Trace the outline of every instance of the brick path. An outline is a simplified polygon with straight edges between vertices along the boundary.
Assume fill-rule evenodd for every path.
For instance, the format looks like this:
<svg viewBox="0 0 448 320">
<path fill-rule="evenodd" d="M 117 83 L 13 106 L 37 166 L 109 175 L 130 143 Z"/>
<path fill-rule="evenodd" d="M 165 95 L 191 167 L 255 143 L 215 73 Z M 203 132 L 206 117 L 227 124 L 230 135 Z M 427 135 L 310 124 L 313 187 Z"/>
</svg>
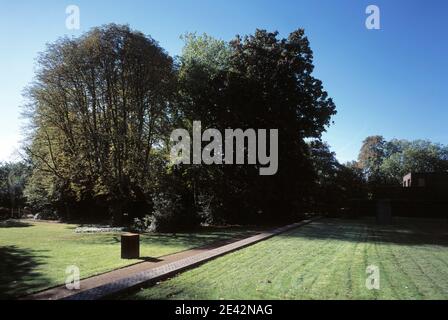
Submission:
<svg viewBox="0 0 448 320">
<path fill-rule="evenodd" d="M 310 223 L 313 220 L 304 220 L 304 221 L 261 233 L 244 239 L 224 244 L 224 242 L 181 252 L 160 258 L 158 262 L 143 262 L 82 280 L 81 281 L 81 290 L 71 291 L 62 286 L 50 289 L 24 297 L 27 300 L 94 300 L 106 298 L 123 291 L 146 284 L 159 281 L 183 271 L 215 258 L 251 245 L 297 227 Z"/>
</svg>

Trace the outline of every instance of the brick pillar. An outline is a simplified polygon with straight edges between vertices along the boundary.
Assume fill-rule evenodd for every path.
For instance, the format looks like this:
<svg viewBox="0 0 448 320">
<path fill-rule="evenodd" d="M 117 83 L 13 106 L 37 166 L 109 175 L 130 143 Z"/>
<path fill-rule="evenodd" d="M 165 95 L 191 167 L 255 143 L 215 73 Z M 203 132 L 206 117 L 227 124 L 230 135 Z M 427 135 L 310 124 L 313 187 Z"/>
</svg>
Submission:
<svg viewBox="0 0 448 320">
<path fill-rule="evenodd" d="M 133 234 L 127 233 L 129 234 L 125 234 L 121 235 L 121 258 L 124 259 L 136 259 L 140 257 L 140 253 L 139 246 L 140 243 L 139 238 L 139 234 Z"/>
</svg>

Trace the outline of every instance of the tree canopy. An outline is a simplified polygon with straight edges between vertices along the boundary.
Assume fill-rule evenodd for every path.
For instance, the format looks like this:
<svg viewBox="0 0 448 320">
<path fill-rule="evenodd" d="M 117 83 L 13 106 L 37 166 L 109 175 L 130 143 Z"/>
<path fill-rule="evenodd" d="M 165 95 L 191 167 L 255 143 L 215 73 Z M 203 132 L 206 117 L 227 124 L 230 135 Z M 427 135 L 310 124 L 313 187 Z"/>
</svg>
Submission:
<svg viewBox="0 0 448 320">
<path fill-rule="evenodd" d="M 366 184 L 399 184 L 404 174 L 412 171 L 433 172 L 448 170 L 448 147 L 427 141 L 386 140 L 380 135 L 367 137 L 363 142 L 357 162 L 340 164 L 328 144 L 322 142 L 321 137 L 336 112 L 336 106 L 325 90 L 321 81 L 314 76 L 313 52 L 303 29 L 294 30 L 287 38 L 281 38 L 278 33 L 257 29 L 253 34 L 236 37 L 230 41 L 216 39 L 206 34 L 187 33 L 182 38 L 185 44 L 180 57 L 173 58 L 151 37 L 122 25 L 111 24 L 95 28 L 77 38 L 63 38 L 49 45 L 39 58 L 35 80 L 27 90 L 28 103 L 23 110 L 29 121 L 28 141 L 25 145 L 26 162 L 0 166 L 0 194 L 2 206 L 14 207 L 26 203 L 37 212 L 51 212 L 65 218 L 110 219 L 116 224 L 122 224 L 124 219 L 147 216 L 140 225 L 149 224 L 152 229 L 168 231 L 189 228 L 201 223 L 277 223 L 296 219 L 308 211 L 335 211 L 350 199 L 366 197 Z M 190 165 L 169 163 L 170 133 L 178 127 L 192 131 L 193 121 L 200 121 L 203 129 L 278 129 L 278 171 L 273 176 L 259 176 L 260 164 L 242 165 Z M 248 143 L 243 146 L 243 153 L 248 156 Z M 226 149 L 217 155 L 226 160 Z"/>
<path fill-rule="evenodd" d="M 287 39 L 278 39 L 278 33 L 258 29 L 255 34 L 244 37 L 238 37 L 227 43 L 205 36 L 191 35 L 187 37 L 180 66 L 180 110 L 184 121 L 200 120 L 204 127 L 221 129 L 230 128 L 240 128 L 244 130 L 250 128 L 279 128 L 279 172 L 273 177 L 259 177 L 254 167 L 244 166 L 202 167 L 194 172 L 190 172 L 200 195 L 207 205 L 208 216 L 214 218 L 223 218 L 233 222 L 289 218 L 304 210 L 309 188 L 314 182 L 312 165 L 308 156 L 308 146 L 303 140 L 310 137 L 319 138 L 335 112 L 335 105 L 323 89 L 321 81 L 312 76 L 313 67 L 313 55 L 303 30 L 298 30 L 291 33 Z M 217 65 L 215 57 L 221 57 Z"/>
<path fill-rule="evenodd" d="M 39 182 L 44 190 L 51 196 L 58 190 L 57 200 L 64 202 L 85 200 L 103 195 L 110 204 L 108 208 L 119 211 L 117 218 L 128 200 L 133 199 L 145 200 L 144 194 L 150 191 L 155 174 L 154 165 L 154 153 L 168 129 L 167 122 L 169 105 L 172 100 L 175 78 L 172 58 L 152 39 L 127 27 L 112 25 L 94 29 L 77 39 L 64 38 L 49 46 L 39 59 L 36 80 L 28 90 L 30 102 L 28 109 L 33 127 L 31 144 L 27 148 L 35 169 L 33 175 L 42 177 Z"/>
<path fill-rule="evenodd" d="M 269 221 L 294 218 L 305 210 L 311 196 L 310 189 L 315 183 L 316 175 L 305 138 L 319 139 L 336 112 L 335 105 L 324 89 L 321 81 L 313 76 L 313 54 L 303 29 L 298 29 L 285 38 L 279 38 L 277 32 L 258 30 L 253 34 L 226 42 L 206 35 L 186 34 L 182 55 L 177 59 L 171 58 L 154 39 L 126 26 L 112 24 L 95 28 L 78 38 L 63 38 L 52 44 L 40 55 L 35 82 L 28 89 L 29 103 L 26 110 L 30 121 L 30 141 L 25 147 L 33 170 L 25 192 L 35 208 L 54 210 L 67 216 L 98 215 L 102 212 L 119 224 L 126 212 L 135 211 L 152 214 L 154 225 L 163 226 L 203 221 L 251 223 L 256 220 Z M 259 177 L 257 165 L 214 166 L 174 165 L 168 164 L 169 132 L 175 128 L 191 129 L 192 121 L 201 121 L 204 128 L 227 129 L 279 129 L 279 170 L 275 176 Z"/>
<path fill-rule="evenodd" d="M 381 136 L 372 136 L 365 139 L 359 155 L 359 165 L 362 168 L 367 179 L 371 182 L 383 184 L 401 184 L 403 176 L 411 172 L 444 172 L 448 171 L 448 146 L 425 140 L 417 140 L 411 141 L 394 139 L 387 141 Z"/>
</svg>

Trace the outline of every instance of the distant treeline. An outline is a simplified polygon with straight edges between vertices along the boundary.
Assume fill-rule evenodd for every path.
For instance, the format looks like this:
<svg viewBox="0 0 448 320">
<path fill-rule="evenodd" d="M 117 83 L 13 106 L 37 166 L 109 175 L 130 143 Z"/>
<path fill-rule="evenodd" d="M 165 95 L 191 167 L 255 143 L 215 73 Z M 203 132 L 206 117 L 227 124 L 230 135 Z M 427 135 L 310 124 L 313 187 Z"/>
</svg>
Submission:
<svg viewBox="0 0 448 320">
<path fill-rule="evenodd" d="M 370 184 L 387 185 L 402 184 L 403 177 L 407 174 L 413 172 L 448 172 L 448 146 L 426 140 L 417 140 L 413 141 L 394 139 L 387 141 L 381 136 L 370 136 L 365 139 L 361 148 L 357 166 L 363 169 L 363 173 L 366 179 Z"/>
</svg>

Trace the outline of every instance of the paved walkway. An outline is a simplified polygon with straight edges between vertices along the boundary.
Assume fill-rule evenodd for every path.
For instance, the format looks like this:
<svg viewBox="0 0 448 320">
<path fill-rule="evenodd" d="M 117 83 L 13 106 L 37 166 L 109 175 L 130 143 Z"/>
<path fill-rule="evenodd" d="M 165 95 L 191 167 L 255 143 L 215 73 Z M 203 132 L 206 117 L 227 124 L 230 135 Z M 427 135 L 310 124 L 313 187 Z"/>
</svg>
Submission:
<svg viewBox="0 0 448 320">
<path fill-rule="evenodd" d="M 194 249 L 188 250 L 174 254 L 162 257 L 153 262 L 149 261 L 136 264 L 82 280 L 80 284 L 81 289 L 73 291 L 69 290 L 64 286 L 57 287 L 24 297 L 27 300 L 93 300 L 104 299 L 118 293 L 132 288 L 159 281 L 183 271 L 215 258 L 251 245 L 279 234 L 309 223 L 313 220 L 304 220 L 304 221 L 261 233 L 241 240 L 234 239 Z"/>
</svg>

